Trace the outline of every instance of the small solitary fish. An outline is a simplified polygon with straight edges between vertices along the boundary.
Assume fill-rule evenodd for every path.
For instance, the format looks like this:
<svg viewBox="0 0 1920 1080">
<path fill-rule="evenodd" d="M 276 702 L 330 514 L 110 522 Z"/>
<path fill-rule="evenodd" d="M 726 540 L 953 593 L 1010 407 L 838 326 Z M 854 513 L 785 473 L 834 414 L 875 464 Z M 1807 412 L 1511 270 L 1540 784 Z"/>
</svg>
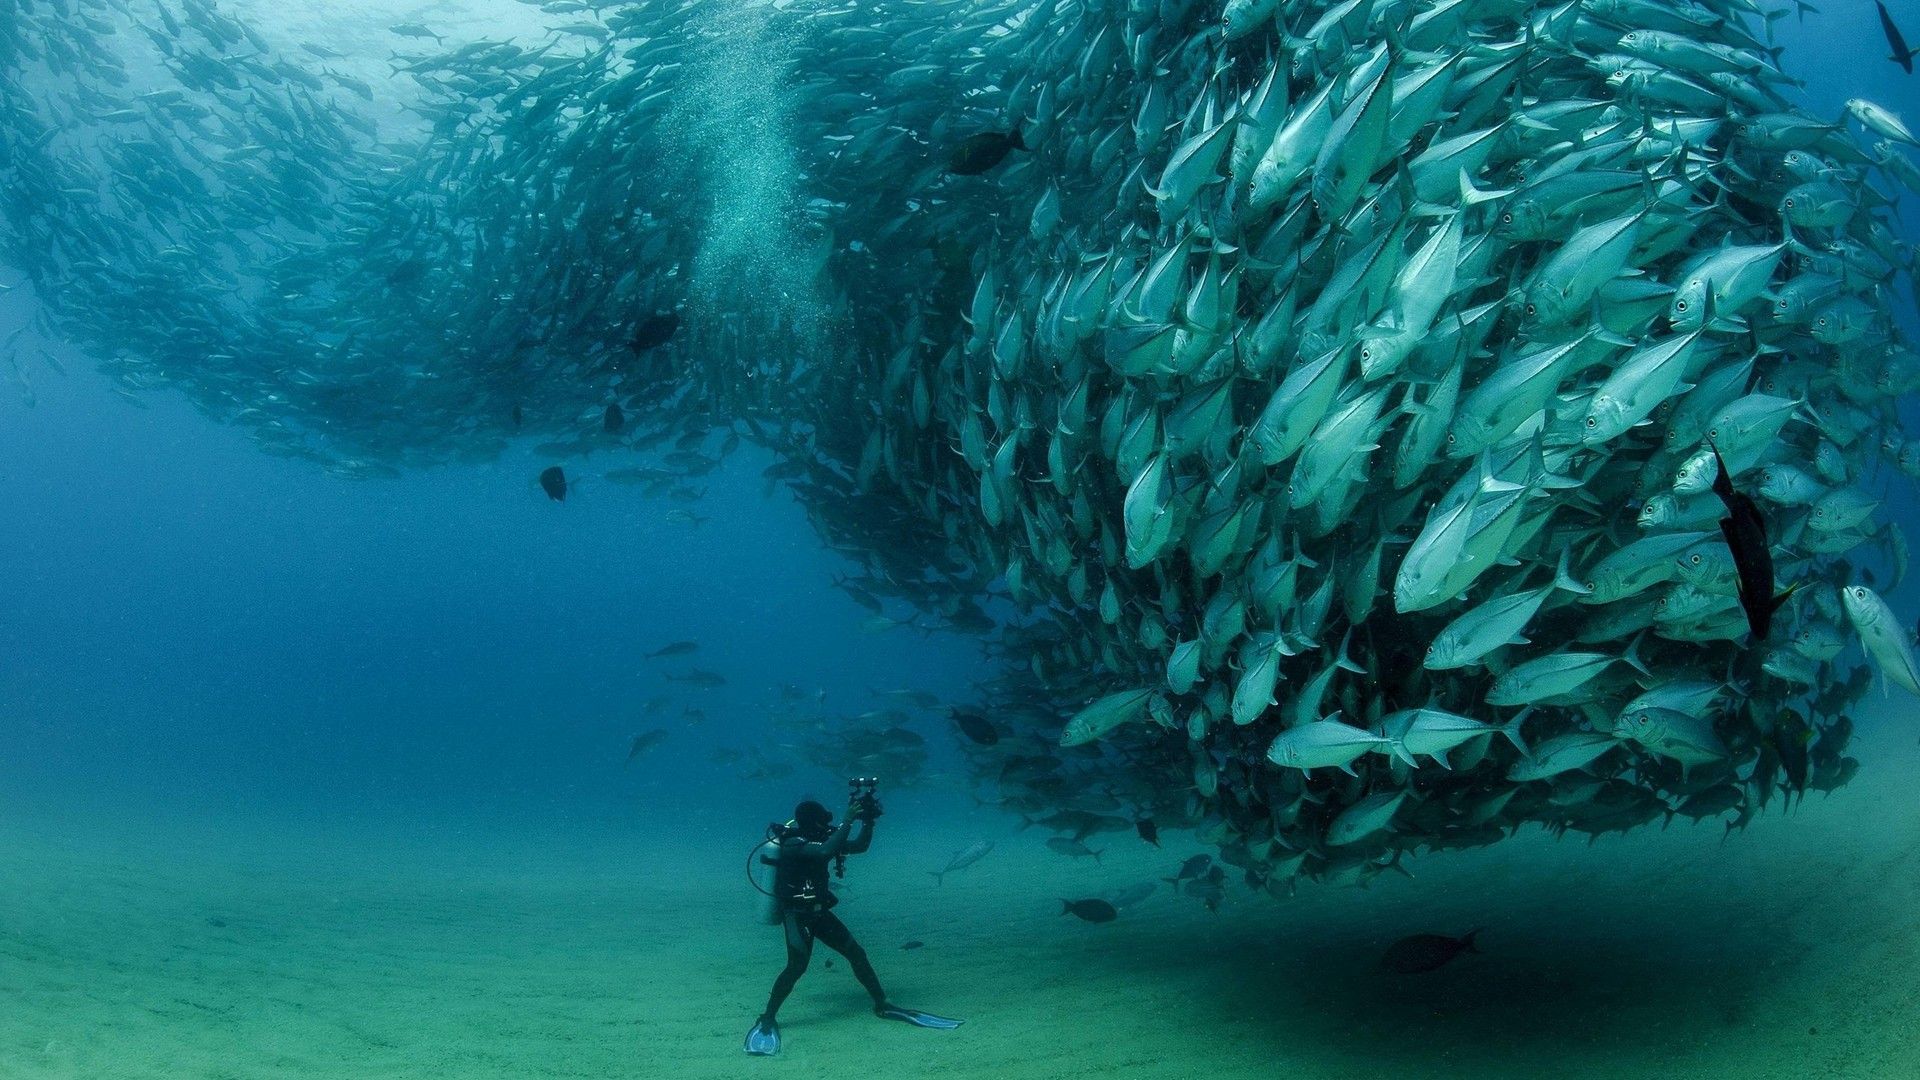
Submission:
<svg viewBox="0 0 1920 1080">
<path fill-rule="evenodd" d="M 420 23 L 397 25 L 389 28 L 391 33 L 400 36 L 414 38 L 432 38 L 438 43 L 444 40 L 442 36 Z"/>
<path fill-rule="evenodd" d="M 916 950 L 924 947 L 924 942 L 916 939 L 904 942 L 899 948 L 903 951 L 907 951 Z"/>
<path fill-rule="evenodd" d="M 562 467 L 556 465 L 543 470 L 539 475 L 539 485 L 551 500 L 564 502 L 568 493 L 568 483 Z"/>
<path fill-rule="evenodd" d="M 1483 928 L 1477 928 L 1458 938 L 1436 934 L 1418 934 L 1406 937 L 1392 944 L 1383 955 L 1380 966 L 1382 970 L 1400 974 L 1426 973 L 1438 969 L 1463 953 L 1479 953 L 1473 939 Z"/>
<path fill-rule="evenodd" d="M 658 744 L 667 737 L 668 733 L 665 729 L 656 729 L 637 735 L 632 738 L 629 752 L 626 758 L 626 763 L 630 763 L 650 748 Z"/>
<path fill-rule="evenodd" d="M 668 643 L 660 648 L 645 654 L 646 658 L 662 658 L 680 656 L 690 654 L 698 650 L 699 646 L 698 642 L 689 640 L 681 640 Z"/>
<path fill-rule="evenodd" d="M 973 865 L 993 850 L 993 842 L 986 840 L 980 840 L 953 854 L 944 870 L 928 872 L 936 878 L 936 884 L 942 883 L 945 874 Z"/>
<path fill-rule="evenodd" d="M 609 434 L 618 435 L 625 429 L 625 414 L 618 403 L 610 403 L 606 407 L 603 417 L 603 428 Z"/>
<path fill-rule="evenodd" d="M 1085 921 L 1096 923 L 1110 922 L 1117 918 L 1118 912 L 1115 906 L 1107 901 L 1095 898 L 1068 901 L 1061 900 L 1063 907 L 1061 915 L 1072 914 Z"/>
<path fill-rule="evenodd" d="M 1157 824 L 1150 818 L 1140 818 L 1135 823 L 1136 831 L 1142 840 L 1158 848 L 1159 846 Z"/>
</svg>

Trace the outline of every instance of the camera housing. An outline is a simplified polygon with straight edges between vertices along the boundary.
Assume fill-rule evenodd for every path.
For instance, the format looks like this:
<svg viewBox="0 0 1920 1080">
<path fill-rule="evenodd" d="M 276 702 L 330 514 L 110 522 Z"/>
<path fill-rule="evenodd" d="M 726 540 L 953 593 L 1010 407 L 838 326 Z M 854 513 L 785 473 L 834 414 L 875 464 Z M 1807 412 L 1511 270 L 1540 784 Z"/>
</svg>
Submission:
<svg viewBox="0 0 1920 1080">
<path fill-rule="evenodd" d="M 853 806 L 852 817 L 871 823 L 880 815 L 881 811 L 876 795 L 877 777 L 858 777 L 849 779 L 849 798 Z"/>
</svg>

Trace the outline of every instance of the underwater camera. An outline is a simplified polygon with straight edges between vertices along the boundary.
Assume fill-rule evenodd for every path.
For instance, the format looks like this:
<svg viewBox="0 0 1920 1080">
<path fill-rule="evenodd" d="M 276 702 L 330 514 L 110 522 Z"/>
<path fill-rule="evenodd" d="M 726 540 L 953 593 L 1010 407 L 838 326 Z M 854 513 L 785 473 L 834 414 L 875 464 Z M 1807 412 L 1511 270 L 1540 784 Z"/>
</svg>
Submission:
<svg viewBox="0 0 1920 1080">
<path fill-rule="evenodd" d="M 877 777 L 858 777 L 849 779 L 849 799 L 853 809 L 850 816 L 871 823 L 881 815 L 882 810 L 876 796 Z"/>
</svg>

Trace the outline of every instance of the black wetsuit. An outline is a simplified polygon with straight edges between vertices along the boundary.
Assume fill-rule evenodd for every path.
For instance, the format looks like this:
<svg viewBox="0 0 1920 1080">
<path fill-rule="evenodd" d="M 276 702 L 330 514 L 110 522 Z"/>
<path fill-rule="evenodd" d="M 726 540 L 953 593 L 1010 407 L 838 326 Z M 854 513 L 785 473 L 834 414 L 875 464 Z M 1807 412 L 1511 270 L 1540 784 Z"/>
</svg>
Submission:
<svg viewBox="0 0 1920 1080">
<path fill-rule="evenodd" d="M 774 1019 L 778 1010 L 809 965 L 814 940 L 819 940 L 844 956 L 863 987 L 868 991 L 877 1009 L 886 1004 L 886 997 L 866 952 L 843 923 L 830 909 L 839 902 L 829 887 L 831 863 L 836 855 L 865 852 L 871 841 L 871 827 L 863 826 L 859 839 L 848 841 L 846 828 L 838 828 L 823 842 L 809 842 L 794 834 L 781 841 L 775 869 L 774 896 L 779 907 L 787 951 L 787 964 L 775 982 L 762 1020 Z"/>
</svg>

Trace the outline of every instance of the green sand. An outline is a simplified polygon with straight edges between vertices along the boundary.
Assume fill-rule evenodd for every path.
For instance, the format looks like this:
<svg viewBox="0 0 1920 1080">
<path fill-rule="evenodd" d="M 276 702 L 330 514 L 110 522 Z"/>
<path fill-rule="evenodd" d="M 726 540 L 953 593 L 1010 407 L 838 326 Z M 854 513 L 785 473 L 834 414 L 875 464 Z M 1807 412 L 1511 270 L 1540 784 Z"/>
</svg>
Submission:
<svg viewBox="0 0 1920 1080">
<path fill-rule="evenodd" d="M 1167 873 L 1196 846 L 1176 834 L 1158 854 L 1126 835 L 1099 864 L 1064 859 L 986 813 L 939 834 L 900 792 L 872 853 L 852 862 L 841 913 L 868 947 L 897 1002 L 970 1019 L 953 1033 L 873 1020 L 851 975 L 823 948 L 781 1016 L 788 1048 L 775 1060 L 745 1058 L 739 1044 L 782 960 L 777 932 L 754 922 L 741 864 L 759 822 L 706 822 L 669 846 L 609 829 L 506 835 L 230 822 L 209 826 L 46 812 L 0 819 L 0 1078 L 112 1078 L 651 1077 L 1458 1077 L 1920 1077 L 1920 756 L 1909 721 L 1859 748 L 1867 766 L 1851 788 L 1763 818 L 1725 845 L 1716 823 L 1583 842 L 1531 832 L 1482 852 L 1415 860 L 1416 880 L 1384 879 L 1370 889 L 1306 888 L 1290 903 L 1261 902 L 1238 888 L 1218 916 L 1165 889 L 1109 926 L 1059 917 L 1056 897 L 1089 895 Z M 1430 976 L 1398 979 L 1373 973 L 1381 947 L 1406 932 L 1458 932 L 1484 923 L 1484 950 Z M 1000 842 L 988 859 L 937 886 L 928 874 L 950 851 L 983 834 Z"/>
</svg>

